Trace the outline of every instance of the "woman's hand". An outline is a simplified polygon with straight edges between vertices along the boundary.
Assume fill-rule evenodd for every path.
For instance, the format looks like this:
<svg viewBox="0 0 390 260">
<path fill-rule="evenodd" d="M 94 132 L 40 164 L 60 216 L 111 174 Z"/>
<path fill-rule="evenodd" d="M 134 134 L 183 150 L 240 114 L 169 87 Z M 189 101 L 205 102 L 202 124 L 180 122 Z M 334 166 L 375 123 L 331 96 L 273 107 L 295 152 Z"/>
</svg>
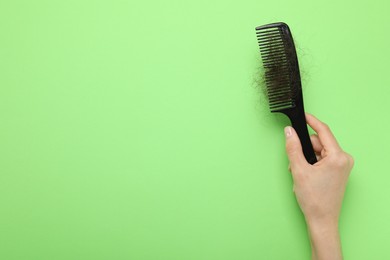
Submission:
<svg viewBox="0 0 390 260">
<path fill-rule="evenodd" d="M 313 165 L 308 164 L 304 156 L 299 139 L 294 129 L 289 126 L 285 128 L 286 142 L 286 149 L 290 164 L 290 169 L 292 174 L 294 185 L 293 189 L 300 207 L 305 217 L 309 230 L 312 245 L 313 259 L 342 259 L 340 241 L 338 233 L 338 221 L 347 181 L 354 162 L 353 158 L 347 153 L 342 150 L 336 140 L 328 126 L 310 114 L 306 114 L 306 121 L 318 135 L 311 135 L 311 140 L 318 159 L 318 162 Z"/>
</svg>

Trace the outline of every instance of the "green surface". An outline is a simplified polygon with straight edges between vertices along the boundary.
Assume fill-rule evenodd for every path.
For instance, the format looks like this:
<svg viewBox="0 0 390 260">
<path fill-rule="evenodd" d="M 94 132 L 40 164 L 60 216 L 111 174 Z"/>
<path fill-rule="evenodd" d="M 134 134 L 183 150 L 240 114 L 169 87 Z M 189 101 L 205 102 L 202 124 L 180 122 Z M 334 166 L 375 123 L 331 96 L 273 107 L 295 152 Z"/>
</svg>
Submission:
<svg viewBox="0 0 390 260">
<path fill-rule="evenodd" d="M 191 260 L 310 259 L 310 249 L 303 218 L 294 197 L 284 149 L 283 127 L 286 123 L 282 116 L 270 114 L 254 83 L 260 62 L 254 26 L 282 20 L 290 25 L 298 48 L 303 80 L 306 109 L 330 125 L 342 146 L 355 157 L 356 162 L 347 190 L 341 218 L 341 232 L 345 259 L 390 259 L 388 247 L 390 234 L 389 181 L 387 162 L 390 127 L 388 116 L 390 110 L 389 45 L 389 1 L 192 1 L 135 1 L 128 0 L 72 1 L 34 1 L 0 0 L 0 259 L 9 260 L 115 259 L 156 260 Z"/>
</svg>

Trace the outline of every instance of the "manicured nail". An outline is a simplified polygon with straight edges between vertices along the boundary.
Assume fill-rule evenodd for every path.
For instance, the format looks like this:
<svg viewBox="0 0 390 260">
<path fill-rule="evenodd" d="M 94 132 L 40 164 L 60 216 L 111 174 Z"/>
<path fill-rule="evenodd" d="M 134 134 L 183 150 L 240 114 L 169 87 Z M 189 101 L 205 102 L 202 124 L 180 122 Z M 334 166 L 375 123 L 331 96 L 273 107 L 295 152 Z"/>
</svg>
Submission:
<svg viewBox="0 0 390 260">
<path fill-rule="evenodd" d="M 284 131 L 285 129 L 285 133 L 286 137 L 290 137 L 292 134 L 292 127 L 290 126 L 286 126 L 288 127 L 285 127 Z"/>
</svg>

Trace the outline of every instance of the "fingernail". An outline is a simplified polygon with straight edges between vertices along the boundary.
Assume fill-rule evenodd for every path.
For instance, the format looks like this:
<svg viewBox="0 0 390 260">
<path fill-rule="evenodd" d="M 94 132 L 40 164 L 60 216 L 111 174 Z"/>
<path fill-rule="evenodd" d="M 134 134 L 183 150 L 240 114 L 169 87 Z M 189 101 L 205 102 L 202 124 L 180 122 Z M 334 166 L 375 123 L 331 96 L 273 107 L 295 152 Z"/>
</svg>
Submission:
<svg viewBox="0 0 390 260">
<path fill-rule="evenodd" d="M 285 135 L 286 137 L 290 137 L 292 134 L 292 128 L 290 126 L 286 126 L 288 127 L 285 127 L 284 132 L 285 130 Z"/>
</svg>

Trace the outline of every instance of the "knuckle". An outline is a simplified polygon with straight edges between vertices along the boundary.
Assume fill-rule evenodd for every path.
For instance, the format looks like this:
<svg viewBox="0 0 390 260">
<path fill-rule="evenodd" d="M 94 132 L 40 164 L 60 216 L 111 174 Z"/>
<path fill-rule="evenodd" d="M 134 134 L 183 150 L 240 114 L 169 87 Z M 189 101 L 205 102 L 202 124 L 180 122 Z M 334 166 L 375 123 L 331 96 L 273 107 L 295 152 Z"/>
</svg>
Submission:
<svg viewBox="0 0 390 260">
<path fill-rule="evenodd" d="M 345 153 L 343 152 L 342 152 L 335 154 L 332 158 L 332 162 L 335 167 L 339 168 L 343 168 L 349 165 L 350 164 L 350 160 L 349 156 Z"/>
<path fill-rule="evenodd" d="M 287 153 L 291 155 L 296 153 L 297 149 L 297 145 L 290 143 L 289 142 L 286 146 L 286 149 Z"/>
<path fill-rule="evenodd" d="M 327 131 L 331 130 L 330 129 L 329 125 L 323 122 L 321 124 L 323 129 Z"/>
<path fill-rule="evenodd" d="M 355 160 L 354 160 L 353 156 L 347 153 L 346 155 L 347 155 L 350 167 L 353 168 L 354 164 L 355 164 Z"/>
</svg>

